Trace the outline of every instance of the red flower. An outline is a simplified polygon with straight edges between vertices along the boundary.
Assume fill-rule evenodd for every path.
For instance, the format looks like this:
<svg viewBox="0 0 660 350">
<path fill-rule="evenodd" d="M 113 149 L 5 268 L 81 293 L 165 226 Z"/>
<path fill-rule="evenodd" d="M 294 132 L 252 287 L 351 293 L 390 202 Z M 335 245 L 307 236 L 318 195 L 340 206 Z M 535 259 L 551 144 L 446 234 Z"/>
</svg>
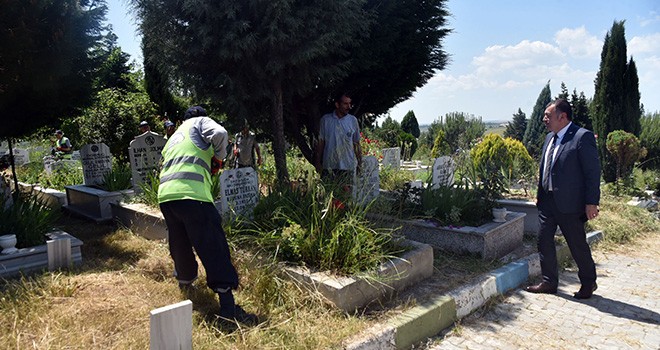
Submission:
<svg viewBox="0 0 660 350">
<path fill-rule="evenodd" d="M 334 198 L 332 200 L 332 204 L 333 208 L 338 209 L 344 209 L 345 207 L 344 203 L 339 200 L 340 199 Z"/>
</svg>

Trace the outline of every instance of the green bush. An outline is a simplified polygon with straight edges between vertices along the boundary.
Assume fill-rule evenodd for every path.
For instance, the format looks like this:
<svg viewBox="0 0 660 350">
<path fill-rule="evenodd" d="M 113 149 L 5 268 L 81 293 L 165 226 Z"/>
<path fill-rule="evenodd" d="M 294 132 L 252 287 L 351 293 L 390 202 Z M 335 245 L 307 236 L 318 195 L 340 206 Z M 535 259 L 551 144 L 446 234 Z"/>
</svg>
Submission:
<svg viewBox="0 0 660 350">
<path fill-rule="evenodd" d="M 411 134 L 403 131 L 399 133 L 399 140 L 401 147 L 401 159 L 406 160 L 411 160 L 413 155 L 416 151 L 418 146 L 416 138 Z"/>
<path fill-rule="evenodd" d="M 494 201 L 502 197 L 504 193 L 508 192 L 506 180 L 506 170 L 512 162 L 512 158 L 509 154 L 508 148 L 502 137 L 496 134 L 489 134 L 484 137 L 482 141 L 470 150 L 470 157 L 478 179 L 481 183 L 480 186 L 485 196 L 485 200 L 494 206 Z"/>
<path fill-rule="evenodd" d="M 150 207 L 155 208 L 159 208 L 158 195 L 158 190 L 160 183 L 159 173 L 156 171 L 152 171 L 147 174 L 145 183 L 139 183 L 140 194 L 136 196 L 136 200 Z"/>
<path fill-rule="evenodd" d="M 131 179 L 132 175 L 131 169 L 129 165 L 118 160 L 116 160 L 113 165 L 111 171 L 104 174 L 102 182 L 100 186 L 103 190 L 111 192 L 124 190 L 128 189 L 132 187 Z"/>
<path fill-rule="evenodd" d="M 391 230 L 373 228 L 365 218 L 365 209 L 353 205 L 349 202 L 338 202 L 334 191 L 326 188 L 318 181 L 312 181 L 307 187 L 289 188 L 281 188 L 271 192 L 260 200 L 254 211 L 254 220 L 252 228 L 248 230 L 254 237 L 255 243 L 265 251 L 273 253 L 278 260 L 300 263 L 322 270 L 330 270 L 342 274 L 350 274 L 363 273 L 377 267 L 387 257 L 402 250 L 393 241 Z"/>
<path fill-rule="evenodd" d="M 616 179 L 624 179 L 629 177 L 632 173 L 632 169 L 635 162 L 646 156 L 646 150 L 641 145 L 639 139 L 632 134 L 622 130 L 616 130 L 608 133 L 606 144 L 607 149 L 612 155 L 616 163 Z"/>
<path fill-rule="evenodd" d="M 0 196 L 0 234 L 15 234 L 17 238 L 17 248 L 23 248 L 43 244 L 47 241 L 45 234 L 52 230 L 54 224 L 60 216 L 60 212 L 47 206 L 39 200 L 37 196 L 20 192 L 12 206 L 6 206 L 4 196 Z"/>
<path fill-rule="evenodd" d="M 641 145 L 647 150 L 647 155 L 641 165 L 644 169 L 653 169 L 660 170 L 660 112 L 656 112 L 652 114 L 647 114 L 640 119 L 641 129 L 640 135 L 639 137 Z"/>
<path fill-rule="evenodd" d="M 390 167 L 386 167 L 381 170 L 379 174 L 380 180 L 380 188 L 384 190 L 393 191 L 403 188 L 408 183 L 415 180 L 415 174 L 410 171 L 400 170 L 394 169 Z"/>
</svg>

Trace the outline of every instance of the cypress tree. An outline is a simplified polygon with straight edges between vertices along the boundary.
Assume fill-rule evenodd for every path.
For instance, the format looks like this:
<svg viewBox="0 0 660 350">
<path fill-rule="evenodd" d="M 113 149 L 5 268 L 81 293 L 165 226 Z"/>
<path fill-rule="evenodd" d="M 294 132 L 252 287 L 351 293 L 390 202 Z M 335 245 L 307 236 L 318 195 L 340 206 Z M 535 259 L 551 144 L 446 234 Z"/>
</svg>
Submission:
<svg viewBox="0 0 660 350">
<path fill-rule="evenodd" d="M 597 140 L 603 172 L 603 177 L 606 182 L 612 182 L 616 180 L 616 162 L 606 148 L 607 135 L 613 130 L 624 130 L 639 135 L 639 120 L 641 116 L 639 101 L 638 81 L 636 67 L 633 60 L 627 61 L 627 49 L 625 35 L 624 21 L 617 22 L 615 21 L 611 29 L 606 35 L 601 56 L 600 68 L 595 81 L 595 91 L 591 114 L 594 130 L 597 136 Z"/>
<path fill-rule="evenodd" d="M 537 159 L 540 157 L 542 145 L 546 134 L 547 134 L 547 130 L 543 122 L 544 112 L 546 107 L 551 101 L 551 90 L 548 82 L 541 91 L 538 97 L 527 125 L 523 139 L 523 143 L 531 156 Z"/>
<path fill-rule="evenodd" d="M 627 131 L 639 137 L 641 129 L 640 122 L 642 114 L 640 104 L 639 81 L 635 61 L 631 58 L 628 63 L 624 77 L 624 124 L 628 127 Z"/>
<path fill-rule="evenodd" d="M 504 137 L 509 137 L 521 141 L 523 140 L 527 125 L 527 119 L 525 113 L 519 108 L 517 113 L 513 114 L 513 120 L 507 124 L 506 129 L 504 133 Z"/>
<path fill-rule="evenodd" d="M 410 110 L 406 114 L 402 120 L 401 125 L 402 130 L 413 135 L 417 139 L 420 135 L 420 131 L 418 122 L 414 113 L 414 111 Z"/>
</svg>

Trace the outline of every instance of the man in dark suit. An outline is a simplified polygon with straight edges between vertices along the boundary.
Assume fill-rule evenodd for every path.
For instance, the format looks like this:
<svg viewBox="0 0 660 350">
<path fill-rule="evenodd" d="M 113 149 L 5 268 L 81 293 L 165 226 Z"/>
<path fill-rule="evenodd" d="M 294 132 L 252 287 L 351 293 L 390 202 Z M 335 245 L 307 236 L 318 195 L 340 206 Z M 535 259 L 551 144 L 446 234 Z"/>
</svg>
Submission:
<svg viewBox="0 0 660 350">
<path fill-rule="evenodd" d="M 578 274 L 581 284 L 580 290 L 574 294 L 574 298 L 583 299 L 590 298 L 597 287 L 595 266 L 586 237 L 584 225 L 587 220 L 595 219 L 598 215 L 598 207 L 600 196 L 600 166 L 595 138 L 593 133 L 572 123 L 572 113 L 570 104 L 564 99 L 557 99 L 549 104 L 545 111 L 543 120 L 550 133 L 546 136 L 540 168 L 540 176 L 537 195 L 540 229 L 538 239 L 538 247 L 543 281 L 539 284 L 528 286 L 526 290 L 533 293 L 556 293 L 558 284 L 558 267 L 554 237 L 558 225 L 559 226 L 579 270 Z"/>
</svg>

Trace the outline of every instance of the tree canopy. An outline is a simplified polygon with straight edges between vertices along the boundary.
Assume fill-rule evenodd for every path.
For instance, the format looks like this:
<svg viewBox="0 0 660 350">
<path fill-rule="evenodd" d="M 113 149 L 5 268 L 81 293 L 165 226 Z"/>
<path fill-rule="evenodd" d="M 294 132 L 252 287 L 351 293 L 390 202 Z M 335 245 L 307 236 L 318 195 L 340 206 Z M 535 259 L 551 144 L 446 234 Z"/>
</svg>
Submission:
<svg viewBox="0 0 660 350">
<path fill-rule="evenodd" d="M 512 121 L 507 124 L 506 129 L 504 133 L 504 137 L 509 137 L 517 140 L 522 141 L 527 127 L 527 119 L 525 113 L 519 108 L 517 113 L 513 115 Z"/>
<path fill-rule="evenodd" d="M 595 88 L 591 116 L 593 123 L 594 131 L 598 136 L 597 141 L 599 148 L 603 172 L 603 177 L 606 182 L 612 182 L 616 180 L 616 162 L 606 148 L 607 135 L 614 130 L 623 130 L 639 137 L 641 112 L 640 99 L 636 66 L 632 58 L 628 62 L 627 55 L 624 21 L 614 22 L 610 30 L 606 35 L 601 55 L 600 67 L 595 80 Z"/>
<path fill-rule="evenodd" d="M 263 1 L 253 0 L 183 0 L 175 2 L 163 0 L 133 0 L 142 24 L 145 60 L 155 69 L 167 70 L 170 81 L 180 81 L 192 94 L 228 114 L 229 119 L 248 119 L 255 129 L 270 130 L 279 181 L 286 181 L 285 136 L 299 147 L 304 156 L 311 162 L 321 114 L 332 109 L 330 97 L 339 92 L 350 92 L 355 107 L 352 111 L 365 126 L 393 106 L 411 96 L 414 91 L 425 84 L 435 71 L 444 68 L 448 58 L 441 46 L 441 41 L 451 30 L 443 28 L 448 13 L 444 7 L 445 0 L 412 2 L 372 0 L 294 2 L 282 0 Z"/>
<path fill-rule="evenodd" d="M 412 111 L 408 111 L 402 120 L 401 125 L 402 130 L 413 135 L 417 139 L 420 135 L 420 130 L 418 122 L 414 113 L 414 111 L 410 110 Z"/>
<path fill-rule="evenodd" d="M 523 139 L 523 143 L 527 149 L 530 155 L 536 159 L 540 158 L 545 135 L 547 134 L 547 130 L 543 121 L 544 114 L 547 104 L 551 102 L 551 94 L 550 87 L 548 82 L 541 91 L 538 97 L 529 120 L 525 134 Z"/>
<path fill-rule="evenodd" d="M 98 62 L 89 53 L 101 38 L 102 24 L 106 10 L 104 3 L 86 0 L 8 0 L 3 3 L 0 13 L 0 45 L 3 49 L 0 55 L 0 113 L 4 125 L 0 130 L 0 137 L 19 137 L 31 132 L 42 126 L 56 123 L 60 117 L 73 113 L 88 101 L 92 94 L 92 84 Z"/>
</svg>

